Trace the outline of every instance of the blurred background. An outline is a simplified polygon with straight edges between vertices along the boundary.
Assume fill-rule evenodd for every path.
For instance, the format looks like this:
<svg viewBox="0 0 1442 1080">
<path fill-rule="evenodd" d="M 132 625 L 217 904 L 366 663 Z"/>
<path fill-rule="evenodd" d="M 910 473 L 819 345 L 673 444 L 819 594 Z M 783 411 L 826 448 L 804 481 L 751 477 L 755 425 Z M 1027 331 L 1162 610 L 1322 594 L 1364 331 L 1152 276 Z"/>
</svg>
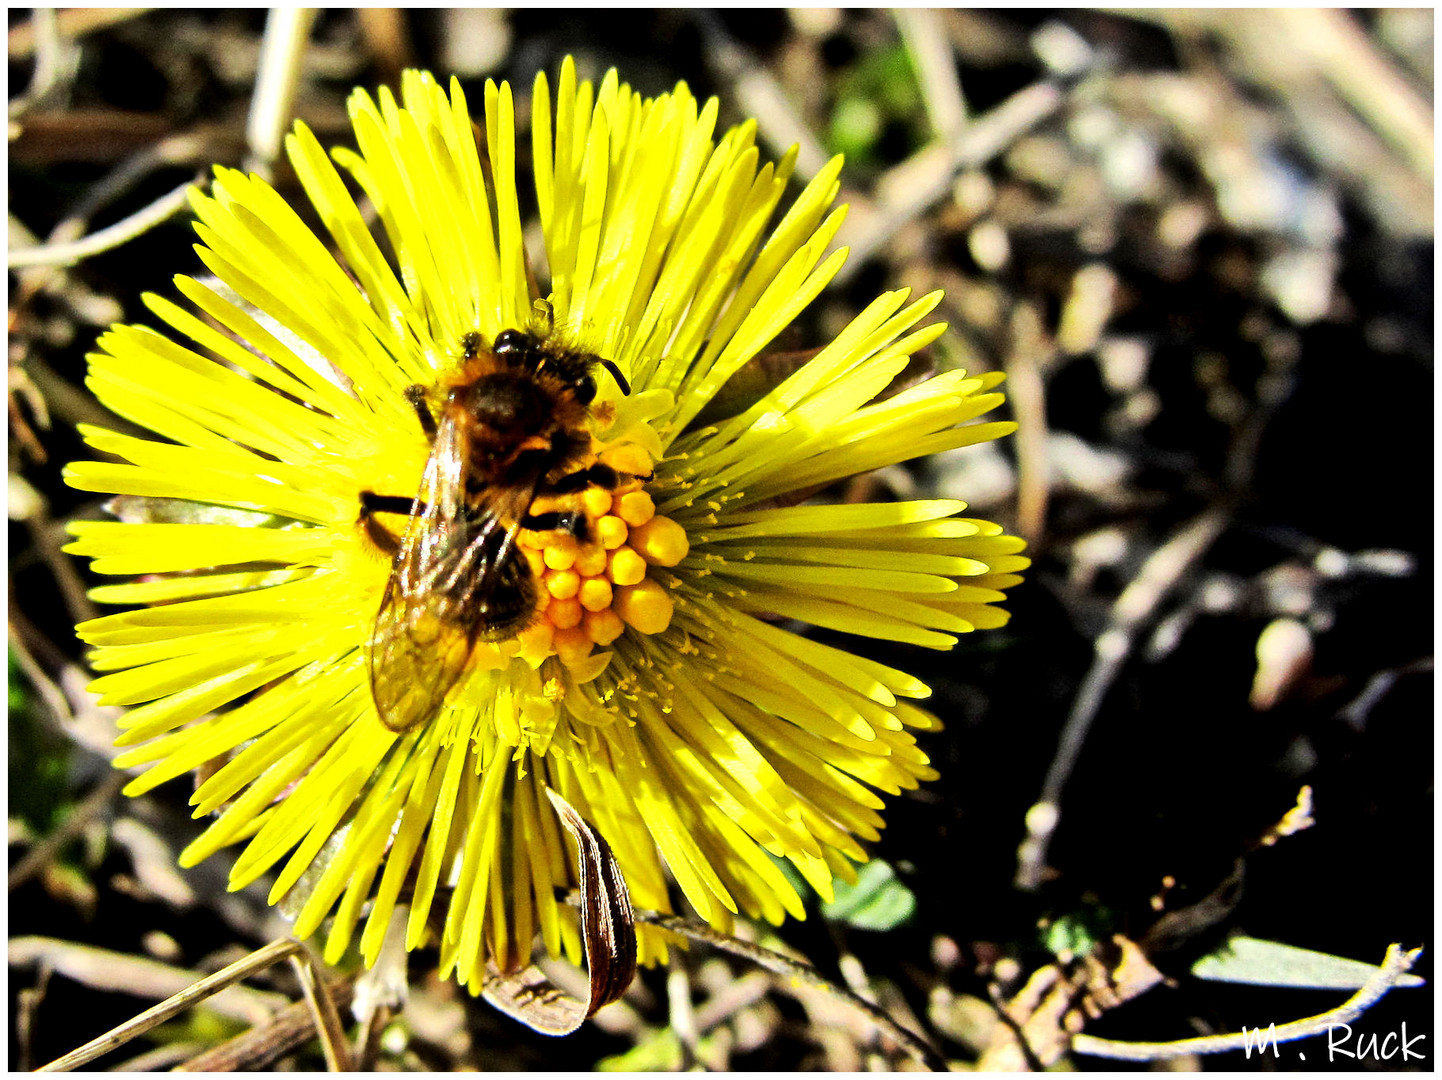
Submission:
<svg viewBox="0 0 1442 1080">
<path fill-rule="evenodd" d="M 647 96 L 685 80 L 699 97 L 720 96 L 722 127 L 754 116 L 768 158 L 800 144 L 796 187 L 841 152 L 849 263 L 779 346 L 805 349 L 828 339 L 883 288 L 946 289 L 931 367 L 1006 371 L 1016 437 L 853 480 L 845 497 L 956 497 L 1030 541 L 1034 567 L 1011 596 L 1012 623 L 941 654 L 864 642 L 859 648 L 928 680 L 946 730 L 923 741 L 943 779 L 890 803 L 876 868 L 832 906 L 810 896 L 807 921 L 739 932 L 797 955 L 882 1008 L 957 1065 L 1009 1066 L 993 1000 L 1027 1023 L 1026 982 L 1041 971 L 1083 979 L 1087 954 L 1112 972 L 1118 934 L 1168 981 L 1085 1022 L 1089 1036 L 1155 1042 L 1287 1021 L 1339 1005 L 1345 993 L 1203 982 L 1189 967 L 1234 932 L 1378 964 L 1389 942 L 1429 946 L 1433 907 L 1433 14 L 1430 10 L 1157 12 L 335 10 L 292 24 L 293 89 L 255 105 L 260 78 L 265 11 L 11 10 L 9 16 L 9 621 L 10 1068 L 40 1065 L 288 931 L 257 887 L 226 893 L 227 855 L 182 874 L 174 856 L 195 833 L 182 783 L 127 801 L 108 765 L 115 711 L 92 706 L 73 622 L 91 616 L 88 571 L 61 553 L 64 521 L 99 507 L 59 481 L 64 463 L 85 455 L 75 425 L 109 422 L 83 388 L 84 355 L 105 325 L 147 319 L 139 297 L 201 267 L 174 191 L 216 163 L 257 168 L 304 201 L 273 137 L 299 115 L 326 145 L 351 141 L 344 97 L 416 65 L 460 78 L 474 104 L 486 78 L 511 80 L 525 125 L 533 76 L 570 54 L 593 80 L 612 67 Z M 697 945 L 565 1041 L 538 1036 L 434 977 L 434 953 L 411 956 L 411 1000 L 370 1052 L 386 1069 L 865 1069 L 910 1067 L 909 1058 L 845 1003 Z M 231 998 L 216 998 L 100 1060 L 96 1067 L 171 1068 L 275 1021 L 299 995 L 290 969 L 277 966 Z M 233 1060 L 250 1068 L 322 1068 L 303 1021 Z M 1431 988 L 1397 990 L 1356 1027 L 1431 1033 Z M 161 222 L 109 251 L 82 239 L 152 210 Z M 1275 1067 L 1326 1067 L 1324 1043 L 1303 1062 L 1286 1050 Z M 329 973 L 344 1001 L 355 969 Z M 1188 1063 L 1241 1068 L 1234 1054 Z"/>
</svg>

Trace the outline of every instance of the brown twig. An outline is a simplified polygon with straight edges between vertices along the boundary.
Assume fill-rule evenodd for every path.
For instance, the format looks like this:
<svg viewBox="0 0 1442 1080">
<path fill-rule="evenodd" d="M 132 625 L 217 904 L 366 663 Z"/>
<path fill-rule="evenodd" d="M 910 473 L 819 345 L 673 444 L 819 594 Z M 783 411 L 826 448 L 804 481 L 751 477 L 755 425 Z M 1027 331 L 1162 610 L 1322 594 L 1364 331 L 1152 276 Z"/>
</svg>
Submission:
<svg viewBox="0 0 1442 1080">
<path fill-rule="evenodd" d="M 42 1067 L 38 1071 L 70 1071 L 90 1062 L 157 1026 L 195 1004 L 291 955 L 301 952 L 304 947 L 298 940 L 287 938 L 271 943 L 219 972 L 197 982 L 152 1008 Z"/>
<path fill-rule="evenodd" d="M 688 1071 L 700 1061 L 699 1053 L 700 1035 L 691 996 L 691 986 L 683 955 L 678 952 L 671 955 L 667 979 L 668 1020 L 670 1028 L 678 1037 L 682 1051 L 682 1070 Z"/>
<path fill-rule="evenodd" d="M 1390 945 L 1381 967 L 1351 998 L 1336 1008 L 1317 1015 L 1277 1026 L 1265 1032 L 1267 1041 L 1284 1042 L 1325 1034 L 1329 1028 L 1348 1023 L 1360 1016 L 1384 997 L 1410 969 L 1421 953 L 1421 948 L 1406 952 L 1396 943 Z M 1072 1038 L 1072 1050 L 1078 1053 L 1118 1060 L 1141 1061 L 1160 1061 L 1197 1054 L 1211 1054 L 1235 1051 L 1258 1045 L 1258 1035 L 1237 1034 L 1203 1037 L 1158 1043 L 1123 1042 L 1079 1034 Z"/>
<path fill-rule="evenodd" d="M 695 1010 L 695 1024 L 698 1031 L 704 1034 L 742 1010 L 762 999 L 770 991 L 771 980 L 764 972 L 752 971 L 725 984 Z"/>
<path fill-rule="evenodd" d="M 1017 526 L 1019 534 L 1033 546 L 1040 542 L 1045 526 L 1049 492 L 1047 473 L 1047 434 L 1045 390 L 1042 372 L 1056 354 L 1056 345 L 1045 331 L 1040 313 L 1032 302 L 1019 302 L 1012 313 L 1012 341 L 1005 365 L 1008 379 L 1007 386 L 1013 414 L 1018 424 L 1016 439 L 1018 474 Z"/>
<path fill-rule="evenodd" d="M 147 12 L 150 8 L 69 8 L 57 11 L 56 18 L 59 33 L 65 38 L 77 38 L 133 18 Z M 16 26 L 8 31 L 7 42 L 8 58 L 12 61 L 27 59 L 37 49 L 37 29 L 33 22 L 26 22 Z"/>
<path fill-rule="evenodd" d="M 1126 587 L 1113 606 L 1107 629 L 1095 641 L 1093 662 L 1075 698 L 1038 799 L 1026 815 L 1027 834 L 1018 851 L 1017 888 L 1031 892 L 1041 885 L 1047 849 L 1059 822 L 1061 794 L 1078 759 L 1090 727 L 1110 687 L 1130 656 L 1138 629 L 1151 617 L 1167 594 L 1224 530 L 1231 516 L 1227 508 L 1218 504 L 1191 521 L 1146 560 L 1136 578 Z"/>
<path fill-rule="evenodd" d="M 34 986 L 17 991 L 15 1027 L 18 1049 L 18 1066 L 20 1071 L 28 1072 L 32 1069 L 33 1035 L 35 1015 L 46 994 L 53 969 L 48 963 L 42 962 L 39 966 Z"/>
<path fill-rule="evenodd" d="M 108 1071 L 117 1072 L 156 1072 L 169 1069 L 189 1059 L 202 1049 L 204 1044 L 192 1042 L 177 1042 L 165 1044 L 144 1052 L 114 1066 Z"/>
<path fill-rule="evenodd" d="M 25 520 L 33 545 L 52 574 L 61 596 L 65 602 L 66 612 L 73 622 L 77 623 L 96 618 L 101 612 L 91 599 L 74 561 L 62 551 L 61 544 L 67 537 L 50 516 L 48 505 L 42 500 L 35 505 Z"/>
<path fill-rule="evenodd" d="M 381 1039 L 394 1014 L 391 1006 L 380 1004 L 369 1012 L 361 1026 L 357 1036 L 355 1050 L 353 1055 L 355 1070 L 361 1072 L 375 1071 L 381 1047 Z"/>
<path fill-rule="evenodd" d="M 115 415 L 98 404 L 93 396 L 79 386 L 65 379 L 37 357 L 31 356 L 24 360 L 24 370 L 45 400 L 47 408 L 52 418 L 74 427 L 81 423 L 95 424 L 123 434 L 141 435 L 145 430 L 129 421 Z"/>
<path fill-rule="evenodd" d="M 14 121 L 33 105 L 47 95 L 61 78 L 67 57 L 65 42 L 54 8 L 35 8 L 29 25 L 36 62 L 30 85 L 22 95 L 8 103 L 8 118 Z"/>
<path fill-rule="evenodd" d="M 938 146 L 946 151 L 923 175 L 904 185 L 890 185 L 883 179 L 877 186 L 897 193 L 892 201 L 878 201 L 868 213 L 852 215 L 838 234 L 838 242 L 849 245 L 852 253 L 834 280 L 843 286 L 865 261 L 888 243 L 896 232 L 948 194 L 959 172 L 979 167 L 1001 153 L 1017 139 L 1058 110 L 1066 99 L 1062 87 L 1046 80 L 1024 88 L 971 122 L 951 141 L 934 143 L 899 165 L 893 171 L 907 170 L 914 160 L 937 158 Z"/>
<path fill-rule="evenodd" d="M 61 728 L 73 718 L 73 712 L 67 696 L 49 675 L 34 653 L 38 652 L 51 664 L 65 664 L 68 660 L 58 648 L 25 618 L 14 598 L 12 582 L 8 608 L 9 623 L 8 638 L 11 651 L 20 668 Z"/>
<path fill-rule="evenodd" d="M 148 957 L 65 940 L 41 936 L 19 936 L 7 943 L 7 961 L 14 968 L 45 963 L 56 973 L 95 991 L 122 993 L 145 1000 L 163 1000 L 191 989 L 205 977 L 203 972 L 174 966 Z M 260 1023 L 288 1004 L 288 999 L 280 993 L 243 986 L 228 986 L 210 995 L 206 1007 L 219 1016 L 249 1024 Z"/>
<path fill-rule="evenodd" d="M 677 916 L 636 909 L 635 920 L 663 928 L 748 960 L 776 974 L 822 991 L 851 1005 L 866 1015 L 914 1059 L 933 1071 L 949 1071 L 945 1059 L 918 1036 L 901 1026 L 883 1011 L 847 989 L 829 981 L 810 965 L 757 945 L 720 933 L 706 924 Z"/>
<path fill-rule="evenodd" d="M 97 705 L 87 688 L 93 677 L 81 664 L 71 660 L 26 618 L 15 600 L 12 588 L 8 610 L 10 647 L 23 672 L 41 697 L 60 732 L 85 750 L 111 762 L 121 751 L 113 745 L 117 720 L 124 713 L 120 707 Z M 146 766 L 133 766 L 122 771 L 134 776 Z"/>
<path fill-rule="evenodd" d="M 797 149 L 796 175 L 805 181 L 813 177 L 826 165 L 831 156 L 794 107 L 791 98 L 770 72 L 732 38 L 721 21 L 710 10 L 692 9 L 691 15 L 701 32 L 708 62 L 733 85 L 736 102 L 746 115 L 755 117 L 761 137 L 774 153 L 781 154 L 794 145 Z"/>
<path fill-rule="evenodd" d="M 45 250 L 76 242 L 83 236 L 90 220 L 94 215 L 162 167 L 183 164 L 204 164 L 213 158 L 213 129 L 171 135 L 132 153 L 86 191 L 84 195 L 68 213 L 48 234 L 44 243 Z M 23 308 L 37 292 L 67 284 L 74 288 L 61 265 L 31 266 L 20 276 L 21 286 L 17 293 L 15 307 Z M 34 357 L 26 356 L 27 371 L 34 365 Z M 27 232 L 23 236 L 30 245 L 35 241 Z"/>
</svg>

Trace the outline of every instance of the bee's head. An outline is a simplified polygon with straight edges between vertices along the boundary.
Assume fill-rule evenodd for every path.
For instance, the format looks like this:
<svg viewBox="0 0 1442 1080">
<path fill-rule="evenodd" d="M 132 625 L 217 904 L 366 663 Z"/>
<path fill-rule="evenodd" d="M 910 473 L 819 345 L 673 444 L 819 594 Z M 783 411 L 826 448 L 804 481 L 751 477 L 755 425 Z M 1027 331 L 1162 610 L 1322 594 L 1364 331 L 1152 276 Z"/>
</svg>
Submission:
<svg viewBox="0 0 1442 1080">
<path fill-rule="evenodd" d="M 497 335 L 492 345 L 492 352 L 501 363 L 535 373 L 547 369 L 568 384 L 581 405 L 588 405 L 596 398 L 597 386 L 590 370 L 599 365 L 609 370 L 624 394 L 630 394 L 630 385 L 614 362 L 595 354 L 569 347 L 555 339 L 516 329 L 505 329 Z"/>
<path fill-rule="evenodd" d="M 537 367 L 537 339 L 530 334 L 516 329 L 507 329 L 498 334 L 491 348 L 497 358 L 509 363 L 532 368 Z"/>
</svg>

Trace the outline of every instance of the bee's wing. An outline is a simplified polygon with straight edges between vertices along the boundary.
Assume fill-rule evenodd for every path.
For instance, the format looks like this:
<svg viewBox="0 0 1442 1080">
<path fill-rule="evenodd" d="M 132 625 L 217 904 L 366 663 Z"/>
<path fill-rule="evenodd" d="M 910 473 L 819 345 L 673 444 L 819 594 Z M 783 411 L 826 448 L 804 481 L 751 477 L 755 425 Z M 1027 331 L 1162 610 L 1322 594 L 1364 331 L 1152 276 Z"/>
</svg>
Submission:
<svg viewBox="0 0 1442 1080">
<path fill-rule="evenodd" d="M 411 515 L 375 623 L 368 656 L 372 693 L 381 721 L 393 731 L 402 731 L 434 717 L 464 673 L 476 641 L 484 634 L 491 597 L 508 579 L 527 570 L 513 550 L 519 520 L 529 503 L 529 492 L 505 493 L 476 509 L 467 506 L 465 495 L 466 464 L 462 433 L 457 422 L 443 416 L 418 494 L 419 510 Z"/>
</svg>

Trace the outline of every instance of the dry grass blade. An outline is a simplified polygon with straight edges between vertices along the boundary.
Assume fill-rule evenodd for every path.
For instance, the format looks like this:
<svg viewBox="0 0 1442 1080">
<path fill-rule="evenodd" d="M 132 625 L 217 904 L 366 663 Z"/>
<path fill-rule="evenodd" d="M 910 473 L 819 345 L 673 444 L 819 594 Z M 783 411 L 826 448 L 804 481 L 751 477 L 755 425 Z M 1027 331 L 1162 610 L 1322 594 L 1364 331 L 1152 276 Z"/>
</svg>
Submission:
<svg viewBox="0 0 1442 1080">
<path fill-rule="evenodd" d="M 285 132 L 291 123 L 296 91 L 309 34 L 316 15 L 315 9 L 278 7 L 271 10 L 268 16 L 253 99 L 247 125 L 247 137 L 252 154 L 247 166 L 267 176 L 271 164 L 278 156 Z"/>
<path fill-rule="evenodd" d="M 165 1001 L 42 1067 L 38 1071 L 70 1071 L 91 1062 L 136 1037 L 148 1031 L 195 1004 L 291 955 L 301 952 L 304 945 L 293 939 L 283 939 L 265 946 L 219 972 L 201 980 Z"/>
<path fill-rule="evenodd" d="M 193 181 L 188 181 L 125 219 L 71 243 L 43 246 L 7 252 L 7 266 L 11 269 L 38 266 L 70 266 L 88 257 L 117 247 L 137 237 L 180 211 L 187 205 L 190 187 L 203 183 L 204 177 L 198 174 Z"/>
<path fill-rule="evenodd" d="M 709 64 L 733 84 L 736 101 L 747 115 L 755 117 L 762 138 L 778 156 L 795 145 L 797 151 L 796 172 L 799 177 L 810 180 L 825 166 L 831 156 L 797 111 L 790 96 L 766 67 L 759 64 L 746 48 L 734 40 L 719 17 L 706 9 L 697 8 L 690 13 L 702 35 Z"/>
<path fill-rule="evenodd" d="M 940 12 L 934 8 L 898 8 L 894 16 L 917 73 L 933 134 L 941 138 L 951 138 L 962 129 L 967 119 L 967 109 L 955 63 L 955 59 Z"/>
<path fill-rule="evenodd" d="M 1376 973 L 1358 992 L 1337 1008 L 1311 1017 L 1276 1026 L 1266 1037 L 1279 1043 L 1325 1034 L 1328 1030 L 1355 1020 L 1384 997 L 1415 962 L 1423 950 L 1404 951 L 1398 943 L 1390 945 L 1383 963 Z M 1077 1034 L 1071 1042 L 1074 1052 L 1118 1060 L 1143 1061 L 1161 1061 L 1197 1054 L 1211 1054 L 1243 1050 L 1248 1043 L 1248 1035 L 1240 1034 L 1203 1037 L 1160 1043 L 1128 1043 Z M 1256 1036 L 1251 1036 L 1251 1045 L 1256 1045 Z"/>
<path fill-rule="evenodd" d="M 185 991 L 204 977 L 200 972 L 176 967 L 148 958 L 47 937 L 27 936 L 14 938 L 7 945 L 8 961 L 12 966 L 46 965 L 57 973 L 95 990 L 120 992 L 144 999 L 159 1000 Z M 217 1014 L 248 1023 L 260 1022 L 288 1003 L 281 994 L 238 986 L 224 989 L 209 1001 L 208 1006 Z"/>
<path fill-rule="evenodd" d="M 15 1026 L 18 1066 L 21 1071 L 31 1071 L 33 1066 L 32 1051 L 35 1015 L 46 994 L 53 969 L 47 964 L 41 964 L 34 986 L 18 990 L 16 994 L 16 1007 Z"/>
<path fill-rule="evenodd" d="M 333 1072 L 349 1072 L 353 1067 L 350 1051 L 335 1002 L 308 957 L 292 955 L 289 960 L 300 982 L 306 1003 L 311 1010 L 328 1069 Z"/>
<path fill-rule="evenodd" d="M 216 1047 L 188 1060 L 174 1071 L 219 1072 L 264 1070 L 284 1055 L 297 1049 L 314 1037 L 315 1029 L 313 1013 L 309 1004 L 303 1001 L 290 1005 L 265 1024 L 245 1032 Z M 349 1008 L 354 990 L 354 978 L 347 978 L 329 985 L 328 990 L 337 1010 Z"/>
<path fill-rule="evenodd" d="M 1018 532 L 1031 544 L 1040 544 L 1045 526 L 1049 494 L 1047 472 L 1047 431 L 1044 371 L 1055 356 L 1055 345 L 1047 334 L 1035 304 L 1019 303 L 1013 312 L 1011 349 L 1005 362 L 1013 412 L 1019 424 L 1017 435 L 1018 481 Z"/>
</svg>

